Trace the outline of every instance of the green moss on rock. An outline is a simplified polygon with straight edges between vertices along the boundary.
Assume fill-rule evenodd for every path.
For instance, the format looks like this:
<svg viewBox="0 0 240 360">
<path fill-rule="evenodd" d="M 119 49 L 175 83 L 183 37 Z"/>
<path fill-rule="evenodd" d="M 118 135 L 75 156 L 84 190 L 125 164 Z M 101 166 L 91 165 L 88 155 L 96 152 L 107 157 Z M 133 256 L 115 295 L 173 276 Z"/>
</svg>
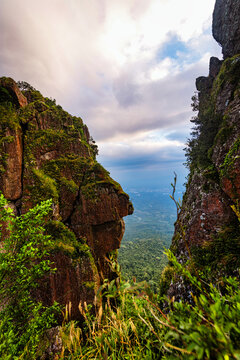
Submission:
<svg viewBox="0 0 240 360">
<path fill-rule="evenodd" d="M 77 240 L 75 234 L 65 225 L 60 221 L 56 221 L 52 220 L 48 222 L 46 227 L 47 233 L 54 239 L 54 244 L 53 251 L 60 250 L 64 252 L 67 255 L 74 259 L 81 257 L 90 257 L 90 249 L 88 245 L 87 245 L 82 238 L 82 242 L 79 240 Z"/>
<path fill-rule="evenodd" d="M 221 177 L 225 177 L 224 176 L 228 177 L 230 172 L 234 169 L 235 163 L 235 162 L 240 156 L 240 138 L 238 138 L 231 147 L 226 156 L 225 157 L 223 164 L 221 165 L 221 169 L 220 173 Z"/>
<path fill-rule="evenodd" d="M 83 283 L 83 287 L 84 285 L 87 289 L 94 290 L 96 286 L 96 285 L 94 281 L 87 281 Z"/>
<path fill-rule="evenodd" d="M 206 272 L 211 277 L 215 278 L 219 272 L 220 274 L 223 269 L 226 276 L 228 274 L 233 274 L 236 269 L 240 266 L 240 235 L 238 219 L 234 219 L 236 220 L 222 227 L 218 234 L 214 236 L 210 242 L 205 242 L 201 247 L 197 246 L 192 246 L 191 250 L 192 258 L 195 267 L 201 270 Z"/>
<path fill-rule="evenodd" d="M 174 269 L 171 265 L 167 265 L 163 270 L 163 272 L 162 272 L 159 284 L 159 295 L 160 297 L 165 296 L 175 275 L 175 273 Z"/>
<path fill-rule="evenodd" d="M 239 88 L 238 83 L 239 85 L 240 73 L 240 54 L 239 54 L 237 55 L 236 55 L 231 58 L 227 58 L 223 63 L 221 67 L 220 71 L 213 84 L 213 89 L 212 93 L 214 96 L 216 98 L 226 84 L 229 83 L 234 87 L 235 91 Z"/>
<path fill-rule="evenodd" d="M 54 179 L 45 174 L 42 170 L 33 168 L 35 169 L 32 169 L 32 174 L 34 181 L 34 185 L 32 186 L 31 193 L 35 199 L 35 202 L 39 202 L 43 200 L 48 200 L 46 199 L 52 198 L 54 202 L 58 202 L 58 196 L 57 185 Z"/>
<path fill-rule="evenodd" d="M 9 103 L 3 103 L 5 104 L 0 104 L 0 131 L 3 132 L 7 129 L 16 130 L 20 128 L 19 119 L 18 120 L 18 115 L 15 108 L 13 104 Z"/>
</svg>

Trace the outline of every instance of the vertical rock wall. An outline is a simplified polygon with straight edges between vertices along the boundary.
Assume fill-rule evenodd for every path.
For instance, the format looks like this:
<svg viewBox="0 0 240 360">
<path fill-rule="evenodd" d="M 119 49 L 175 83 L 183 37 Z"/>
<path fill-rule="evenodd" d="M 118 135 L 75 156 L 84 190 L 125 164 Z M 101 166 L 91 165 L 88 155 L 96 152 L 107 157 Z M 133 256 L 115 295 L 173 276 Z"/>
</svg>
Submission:
<svg viewBox="0 0 240 360">
<path fill-rule="evenodd" d="M 209 278 L 218 278 L 223 274 L 237 274 L 240 264 L 240 236 L 239 222 L 236 214 L 240 205 L 240 16 L 240 0 L 217 0 L 213 16 L 213 34 L 216 40 L 222 45 L 224 60 L 220 60 L 216 58 L 210 58 L 209 77 L 201 77 L 196 80 L 197 96 L 194 106 L 198 113 L 194 121 L 196 134 L 189 142 L 188 155 L 190 172 L 186 190 L 183 200 L 182 208 L 175 228 L 175 232 L 172 242 L 172 249 L 180 262 L 190 261 L 191 265 L 209 273 Z M 183 282 L 179 280 L 170 286 L 169 295 L 179 297 L 186 295 L 187 288 Z"/>
</svg>

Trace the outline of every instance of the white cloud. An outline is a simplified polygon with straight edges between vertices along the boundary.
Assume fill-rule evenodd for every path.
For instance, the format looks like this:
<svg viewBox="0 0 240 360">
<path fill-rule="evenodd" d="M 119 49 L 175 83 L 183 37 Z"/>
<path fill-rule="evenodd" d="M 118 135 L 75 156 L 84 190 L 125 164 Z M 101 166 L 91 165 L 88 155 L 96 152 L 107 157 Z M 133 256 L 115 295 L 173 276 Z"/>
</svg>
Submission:
<svg viewBox="0 0 240 360">
<path fill-rule="evenodd" d="M 170 159 L 171 147 L 181 154 L 177 138 L 173 141 L 165 137 L 177 128 L 188 128 L 188 120 L 191 116 L 190 99 L 194 89 L 194 81 L 197 76 L 207 74 L 209 55 L 219 54 L 218 45 L 212 40 L 209 30 L 215 0 L 204 0 L 200 2 L 195 0 L 114 0 L 0 0 L 0 70 L 3 75 L 11 76 L 17 80 L 26 80 L 41 91 L 44 95 L 55 98 L 66 110 L 75 115 L 82 116 L 103 152 L 116 157 L 127 148 L 131 155 L 136 151 L 144 153 L 148 156 L 159 153 L 164 148 L 169 150 L 165 153 Z M 175 59 L 169 57 L 159 60 L 156 55 L 161 47 L 169 38 L 169 34 L 174 34 L 185 46 L 187 50 L 179 53 Z M 159 143 L 149 136 L 149 132 L 160 132 L 166 135 Z"/>
</svg>

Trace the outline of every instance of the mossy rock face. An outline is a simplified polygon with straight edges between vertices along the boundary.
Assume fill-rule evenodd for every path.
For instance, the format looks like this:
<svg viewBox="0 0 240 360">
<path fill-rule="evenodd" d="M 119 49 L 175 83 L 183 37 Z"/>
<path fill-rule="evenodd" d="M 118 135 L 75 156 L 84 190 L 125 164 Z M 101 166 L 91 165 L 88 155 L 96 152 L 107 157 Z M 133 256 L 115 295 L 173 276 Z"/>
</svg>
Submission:
<svg viewBox="0 0 240 360">
<path fill-rule="evenodd" d="M 222 177 L 225 176 L 226 176 L 233 171 L 236 166 L 236 162 L 240 157 L 240 138 L 238 138 L 231 147 L 227 154 L 226 155 L 223 163 L 221 167 L 221 171 L 220 173 Z"/>
<path fill-rule="evenodd" d="M 238 245 L 239 241 L 239 223 L 232 207 L 233 203 L 238 210 L 240 199 L 240 130 L 239 116 L 240 92 L 240 55 L 236 55 L 231 58 L 226 59 L 216 73 L 210 73 L 209 77 L 200 77 L 197 82 L 199 93 L 198 115 L 194 121 L 198 128 L 198 135 L 196 140 L 191 142 L 190 157 L 190 174 L 179 217 L 175 227 L 172 249 L 180 261 L 186 262 L 192 259 L 197 269 L 209 269 L 209 275 L 216 266 L 217 270 L 214 276 L 221 270 L 229 273 L 233 272 L 235 267 L 239 266 L 234 250 L 239 253 Z"/>
<path fill-rule="evenodd" d="M 202 247 L 192 247 L 192 261 L 194 266 L 204 272 L 210 280 L 215 278 L 215 279 L 225 275 L 239 275 L 236 269 L 238 269 L 240 265 L 240 236 L 239 221 L 235 218 L 227 224 L 222 227 L 218 234 L 212 237 L 211 241 L 204 243 Z"/>
<path fill-rule="evenodd" d="M 231 147 L 225 157 L 223 164 L 221 165 L 220 172 L 221 183 L 224 190 L 232 200 L 237 206 L 240 198 L 240 175 L 239 171 L 240 165 L 240 137 L 238 137 Z"/>
<path fill-rule="evenodd" d="M 29 95 L 32 90 L 28 90 L 28 97 L 32 102 L 20 110 L 20 120 L 24 127 L 24 174 L 23 178 L 26 184 L 26 194 L 23 192 L 23 209 L 25 212 L 30 205 L 30 199 L 31 195 L 34 203 L 38 202 L 38 194 L 41 201 L 44 197 L 43 184 L 45 179 L 49 184 L 50 191 L 45 192 L 45 197 L 49 196 L 49 192 L 56 202 L 58 197 L 60 213 L 64 221 L 68 218 L 73 210 L 73 204 L 77 199 L 80 187 L 86 189 L 85 194 L 89 200 L 96 201 L 95 189 L 100 185 L 113 186 L 118 193 L 123 193 L 120 185 L 112 180 L 106 170 L 99 164 L 95 161 L 95 154 L 89 142 L 89 136 L 88 131 L 81 118 L 73 117 L 66 112 L 52 100 L 38 96 L 34 93 L 33 98 Z M 35 177 L 31 175 L 35 173 Z"/>
<path fill-rule="evenodd" d="M 223 190 L 231 199 L 234 202 L 238 201 L 240 194 L 240 176 L 239 171 L 240 159 L 240 139 L 239 113 L 240 93 L 240 54 L 225 60 L 218 76 L 214 83 L 213 90 L 216 95 L 216 109 L 224 113 L 222 126 L 220 128 L 215 139 L 211 156 L 212 160 L 216 165 Z"/>
<path fill-rule="evenodd" d="M 19 89 L 17 85 L 13 79 L 6 77 L 1 77 L 0 80 L 0 103 L 4 103 L 5 102 L 13 104 L 16 108 L 19 108 L 27 105 L 27 100 L 26 98 Z"/>
<path fill-rule="evenodd" d="M 47 232 L 54 239 L 54 246 L 50 250 L 53 266 L 58 268 L 56 274 L 44 280 L 36 296 L 45 304 L 50 304 L 55 300 L 63 304 L 72 303 L 73 318 L 79 318 L 79 302 L 93 303 L 98 287 L 103 279 L 111 276 L 111 270 L 106 259 L 107 253 L 112 251 L 119 247 L 124 231 L 124 225 L 122 217 L 132 213 L 133 209 L 128 196 L 122 189 L 120 185 L 111 178 L 109 173 L 96 161 L 97 147 L 90 135 L 86 126 L 80 117 L 71 116 L 58 105 L 55 100 L 43 97 L 41 93 L 25 82 L 21 82 L 18 86 L 11 78 L 0 78 L 0 189 L 14 208 L 16 214 L 26 213 L 29 209 L 41 201 L 51 198 L 53 202 L 53 214 L 52 219 L 47 225 Z"/>
<path fill-rule="evenodd" d="M 234 92 L 239 89 L 240 69 L 240 54 L 239 54 L 225 60 L 222 65 L 219 73 L 214 82 L 213 87 L 213 93 L 215 97 L 222 93 L 227 84 L 234 88 Z"/>
<path fill-rule="evenodd" d="M 46 225 L 46 232 L 52 237 L 53 243 L 51 249 L 49 249 L 52 266 L 57 269 L 53 275 L 47 276 L 41 280 L 39 286 L 34 293 L 34 296 L 45 304 L 45 306 L 51 305 L 54 300 L 63 305 L 69 305 L 71 302 L 71 311 L 68 318 L 83 321 L 79 308 L 79 304 L 92 304 L 95 300 L 96 294 L 101 282 L 98 269 L 91 249 L 87 243 L 85 238 L 77 239 L 74 233 L 65 225 L 61 221 L 51 220 Z"/>
<path fill-rule="evenodd" d="M 77 240 L 75 234 L 65 225 L 60 221 L 52 220 L 48 222 L 46 228 L 48 233 L 54 241 L 54 246 L 52 250 L 54 252 L 62 251 L 73 259 L 77 259 L 83 257 L 92 258 L 91 250 L 86 243 L 86 239 L 82 238 Z"/>
<path fill-rule="evenodd" d="M 165 295 L 166 295 L 172 281 L 174 280 L 175 274 L 174 270 L 172 266 L 168 265 L 169 266 L 166 266 L 162 272 L 160 279 L 159 286 L 159 296 L 161 297 Z"/>
<path fill-rule="evenodd" d="M 92 263 L 92 258 L 85 256 L 80 256 L 73 259 L 69 255 L 69 249 L 63 251 L 62 248 L 53 252 L 50 258 L 57 270 L 54 274 L 46 277 L 40 283 L 34 294 L 36 298 L 45 304 L 45 306 L 50 306 L 54 300 L 59 302 L 60 304 L 71 306 L 71 312 L 68 318 L 83 321 L 79 308 L 79 304 L 94 304 L 97 289 L 100 285 L 100 279 L 97 267 Z"/>
<path fill-rule="evenodd" d="M 0 188 L 3 192 L 6 198 L 13 200 L 15 200 L 21 196 L 22 157 L 22 130 L 19 122 L 15 104 L 11 96 L 9 94 L 9 101 L 5 101 L 5 98 L 0 101 Z"/>
</svg>

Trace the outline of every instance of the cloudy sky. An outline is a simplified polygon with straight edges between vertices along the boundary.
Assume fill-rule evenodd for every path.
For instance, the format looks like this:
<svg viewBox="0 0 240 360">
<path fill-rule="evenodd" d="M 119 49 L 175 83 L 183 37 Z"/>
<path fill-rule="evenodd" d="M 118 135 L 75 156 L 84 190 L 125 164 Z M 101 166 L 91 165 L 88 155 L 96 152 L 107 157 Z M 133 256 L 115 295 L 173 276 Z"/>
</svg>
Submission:
<svg viewBox="0 0 240 360">
<path fill-rule="evenodd" d="M 99 147 L 99 160 L 125 188 L 167 188 L 172 179 L 174 171 L 178 172 L 181 184 L 186 174 L 183 164 L 185 143 L 189 133 L 191 113 L 191 97 L 195 90 L 195 78 L 201 75 L 207 75 L 210 55 L 221 57 L 221 49 L 211 36 L 211 25 L 214 0 L 48 0 L 0 0 L 0 75 L 26 81 L 41 91 L 43 95 L 54 98 L 70 113 L 82 117 Z"/>
</svg>

